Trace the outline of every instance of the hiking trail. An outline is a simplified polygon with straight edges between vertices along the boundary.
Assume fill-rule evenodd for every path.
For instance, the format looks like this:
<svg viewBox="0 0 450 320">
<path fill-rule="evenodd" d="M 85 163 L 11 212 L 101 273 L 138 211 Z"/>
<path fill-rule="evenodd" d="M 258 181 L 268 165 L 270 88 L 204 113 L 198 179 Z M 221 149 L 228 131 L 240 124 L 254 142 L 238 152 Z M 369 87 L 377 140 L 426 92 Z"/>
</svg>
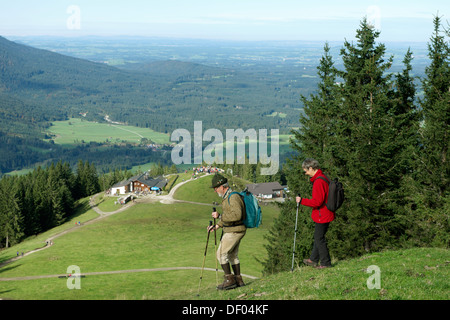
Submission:
<svg viewBox="0 0 450 320">
<path fill-rule="evenodd" d="M 132 201 L 124 205 L 120 208 L 111 212 L 103 212 L 95 202 L 96 197 L 102 193 L 94 194 L 89 201 L 90 208 L 100 215 L 99 216 L 86 222 L 81 225 L 77 225 L 54 235 L 46 239 L 44 247 L 38 248 L 27 252 L 22 255 L 12 258 L 0 264 L 0 268 L 31 254 L 44 250 L 54 245 L 53 240 L 66 234 L 76 230 L 83 226 L 91 224 L 111 215 L 122 212 L 139 203 L 160 202 L 164 204 L 183 203 L 190 203 L 194 204 L 212 206 L 209 204 L 174 199 L 173 196 L 178 188 L 183 185 L 195 180 L 191 179 L 182 182 L 173 187 L 169 193 L 169 194 L 161 196 L 147 196 L 139 199 L 135 202 Z M 111 271 L 83 273 L 79 276 L 94 275 L 123 273 L 146 272 L 181 270 L 193 270 L 202 269 L 199 267 L 168 267 L 166 268 L 138 269 Z M 67 277 L 67 274 L 58 274 L 54 275 L 28 276 L 7 278 L 0 278 L 0 281 L 6 281 L 27 280 L 48 278 L 61 277 Z M 258 278 L 250 275 L 242 274 L 242 276 L 252 279 L 256 279 Z M 204 268 L 204 270 L 212 271 L 216 271 L 216 269 L 208 268 Z M 205 177 L 209 175 L 204 175 L 198 178 Z M 223 272 L 220 269 L 219 272 Z"/>
</svg>

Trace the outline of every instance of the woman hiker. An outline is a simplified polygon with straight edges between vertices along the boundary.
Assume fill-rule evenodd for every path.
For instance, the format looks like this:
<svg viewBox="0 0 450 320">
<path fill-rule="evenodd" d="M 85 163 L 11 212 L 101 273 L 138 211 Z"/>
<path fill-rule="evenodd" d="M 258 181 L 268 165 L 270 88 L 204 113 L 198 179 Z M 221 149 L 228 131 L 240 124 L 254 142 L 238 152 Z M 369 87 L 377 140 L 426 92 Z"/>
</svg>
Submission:
<svg viewBox="0 0 450 320">
<path fill-rule="evenodd" d="M 327 182 L 322 179 L 318 179 L 319 176 L 325 178 L 328 182 L 328 178 L 325 176 L 320 168 L 317 160 L 310 158 L 306 158 L 302 164 L 302 168 L 306 175 L 310 177 L 310 180 L 313 185 L 311 199 L 296 197 L 296 202 L 307 207 L 312 207 L 312 212 L 311 216 L 313 221 L 315 222 L 314 241 L 312 252 L 309 259 L 304 259 L 303 261 L 306 265 L 315 267 L 320 269 L 324 268 L 331 267 L 331 261 L 325 236 L 329 226 L 329 223 L 333 221 L 336 215 L 331 211 L 327 209 L 326 204 L 328 196 L 329 186 Z"/>
</svg>

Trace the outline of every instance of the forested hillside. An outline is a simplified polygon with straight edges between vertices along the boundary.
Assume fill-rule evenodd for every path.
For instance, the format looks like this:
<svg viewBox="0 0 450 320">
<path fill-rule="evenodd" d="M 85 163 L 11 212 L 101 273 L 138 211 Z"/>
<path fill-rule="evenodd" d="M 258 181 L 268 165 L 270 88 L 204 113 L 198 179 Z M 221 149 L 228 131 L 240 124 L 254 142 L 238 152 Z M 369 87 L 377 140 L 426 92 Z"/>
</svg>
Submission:
<svg viewBox="0 0 450 320">
<path fill-rule="evenodd" d="M 53 121 L 64 120 L 84 114 L 87 120 L 103 121 L 106 114 L 112 120 L 169 134 L 178 127 L 193 130 L 194 119 L 203 121 L 203 129 L 214 128 L 221 130 L 228 128 L 279 128 L 281 133 L 286 132 L 296 124 L 300 108 L 298 93 L 309 93 L 312 86 L 311 80 L 306 78 L 292 84 L 274 74 L 241 72 L 178 61 L 164 61 L 128 66 L 127 70 L 119 69 L 100 63 L 74 58 L 12 42 L 0 36 L 0 147 L 4 155 L 0 160 L 0 173 L 22 168 L 50 159 L 65 159 L 67 151 L 57 146 L 39 142 L 46 136 L 43 132 Z M 142 163 L 147 162 L 148 159 L 133 158 Z M 283 116 L 270 116 L 275 112 L 281 112 Z"/>
<path fill-rule="evenodd" d="M 102 64 L 60 55 L 49 51 L 36 49 L 0 38 L 0 87 L 9 99 L 17 99 L 14 104 L 24 104 L 15 114 L 19 117 L 23 114 L 18 112 L 26 109 L 35 121 L 48 121 L 65 119 L 72 116 L 79 116 L 80 112 L 87 113 L 87 119 L 102 121 L 106 113 L 113 120 L 143 127 L 148 127 L 160 132 L 170 132 L 177 128 L 189 128 L 193 126 L 193 119 L 202 120 L 205 126 L 221 129 L 229 127 L 250 128 L 272 127 L 283 128 L 292 123 L 289 117 L 277 119 L 264 116 L 278 109 L 282 109 L 293 114 L 298 112 L 292 102 L 298 100 L 298 90 L 284 90 L 277 87 L 270 77 L 264 78 L 229 70 L 173 61 L 166 61 L 154 63 L 141 67 L 137 72 L 125 71 Z M 244 123 L 240 118 L 252 115 Z M 234 117 L 228 114 L 233 111 Z M 2 110 L 6 113 L 12 110 Z"/>
<path fill-rule="evenodd" d="M 88 161 L 79 160 L 74 171 L 69 163 L 60 161 L 52 164 L 47 167 L 39 167 L 26 175 L 18 176 L 4 176 L 0 181 L 0 248 L 8 247 L 17 243 L 30 236 L 35 235 L 62 224 L 73 215 L 77 205 L 77 200 L 107 189 L 117 182 L 130 178 L 132 173 L 126 170 L 116 170 L 100 175 L 93 164 Z M 165 168 L 158 168 L 163 175 Z"/>
</svg>

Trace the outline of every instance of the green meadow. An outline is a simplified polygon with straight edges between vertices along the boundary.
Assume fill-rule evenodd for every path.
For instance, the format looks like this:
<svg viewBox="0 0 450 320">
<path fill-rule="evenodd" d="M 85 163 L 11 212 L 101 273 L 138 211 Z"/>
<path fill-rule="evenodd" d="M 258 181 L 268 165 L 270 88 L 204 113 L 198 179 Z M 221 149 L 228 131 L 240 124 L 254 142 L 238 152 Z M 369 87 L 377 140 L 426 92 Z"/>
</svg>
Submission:
<svg viewBox="0 0 450 320">
<path fill-rule="evenodd" d="M 52 135 L 56 144 L 67 145 L 78 144 L 83 142 L 87 143 L 92 142 L 103 142 L 108 141 L 112 143 L 121 142 L 139 143 L 142 138 L 146 138 L 156 143 L 161 144 L 170 143 L 170 134 L 161 133 L 150 129 L 131 126 L 114 124 L 93 122 L 78 118 L 72 118 L 65 121 L 54 121 L 49 129 L 45 133 Z M 289 139 L 290 135 L 282 134 L 279 137 L 279 142 L 282 147 L 289 144 Z M 224 142 L 223 148 L 225 151 L 226 145 L 225 140 L 226 136 L 223 136 Z M 246 147 L 248 148 L 249 139 L 246 139 Z M 268 145 L 271 143 L 270 137 L 268 137 Z M 270 129 L 268 133 L 270 134 Z"/>
<path fill-rule="evenodd" d="M 216 290 L 216 262 L 214 254 L 214 233 L 210 235 L 204 273 L 199 292 L 200 269 L 203 261 L 207 237 L 206 227 L 211 219 L 212 201 L 220 201 L 210 187 L 211 176 L 190 181 L 179 188 L 175 195 L 176 199 L 197 202 L 201 204 L 186 203 L 164 204 L 158 203 L 137 203 L 124 211 L 93 221 L 99 216 L 88 204 L 89 198 L 79 201 L 78 210 L 72 219 L 65 224 L 0 252 L 0 263 L 16 256 L 16 252 L 26 252 L 44 245 L 46 239 L 65 230 L 71 231 L 55 239 L 54 245 L 44 250 L 27 255 L 0 268 L 0 279 L 33 276 L 49 276 L 53 277 L 22 280 L 0 281 L 0 298 L 51 300 L 140 300 L 144 299 L 175 300 L 205 299 L 210 300 L 290 300 L 294 299 L 309 300 L 325 299 L 338 300 L 405 300 L 429 299 L 448 300 L 450 296 L 449 273 L 450 255 L 448 249 L 420 248 L 380 252 L 345 261 L 333 261 L 333 268 L 322 270 L 297 265 L 294 272 L 287 271 L 273 275 L 263 275 L 261 261 L 266 258 L 265 237 L 280 211 L 276 205 L 263 205 L 263 223 L 258 229 L 249 229 L 241 244 L 239 255 L 243 273 L 259 279 L 244 278 L 247 286 L 224 292 Z M 51 275 L 66 275 L 70 265 L 77 265 L 86 276 L 80 279 L 80 289 L 68 289 L 66 277 L 59 278 Z M 116 208 L 111 199 L 99 197 L 97 203 L 104 212 L 113 212 Z M 379 288 L 370 288 L 368 284 L 373 274 L 368 271 L 370 266 L 379 267 Z M 219 272 L 217 281 L 221 282 L 223 273 Z M 142 271 L 142 269 L 159 269 L 156 271 Z M 114 274 L 104 274 L 113 271 L 122 271 Z M 175 269 L 193 267 L 198 269 Z M 80 220 L 81 226 L 74 225 Z"/>
<path fill-rule="evenodd" d="M 91 224 L 86 223 L 98 215 L 91 209 L 86 210 L 86 200 L 76 218 L 65 225 L 5 250 L 0 253 L 0 263 L 15 256 L 17 251 L 28 251 L 44 245 L 44 241 L 53 234 L 72 227 L 72 231 L 54 240 L 54 245 L 46 249 L 26 256 L 5 266 L 0 269 L 0 278 L 7 278 L 66 274 L 67 268 L 72 265 L 78 266 L 83 273 L 143 269 L 189 267 L 201 268 L 203 259 L 207 236 L 206 228 L 211 217 L 212 206 L 184 203 L 168 204 L 154 203 L 139 203 L 124 211 L 101 219 Z M 193 269 L 94 275 L 89 275 L 81 279 L 81 290 L 68 290 L 67 279 L 54 277 L 50 278 L 10 281 L 1 281 L 0 297 L 16 299 L 188 299 L 196 297 L 201 269 Z M 265 258 L 264 237 L 278 212 L 276 206 L 264 206 L 264 225 L 257 229 L 249 230 L 243 241 L 240 252 L 242 267 L 242 273 L 258 277 L 262 276 L 262 265 L 257 261 Z M 202 291 L 215 290 L 216 282 L 216 271 L 205 271 L 201 287 Z M 215 269 L 214 242 L 214 233 L 210 237 L 205 267 Z M 211 189 L 205 188 L 206 198 L 200 194 L 188 200 L 202 202 L 215 196 L 219 200 Z M 210 184 L 210 177 L 193 181 L 196 183 Z M 75 221 L 82 221 L 81 226 L 75 226 Z M 220 230 L 216 235 L 220 240 Z M 184 195 L 177 195 L 178 199 Z"/>
<path fill-rule="evenodd" d="M 47 130 L 47 133 L 53 136 L 55 143 L 63 145 L 70 145 L 82 143 L 83 141 L 87 143 L 92 142 L 103 142 L 108 141 L 112 143 L 128 142 L 133 143 L 140 143 L 142 138 L 146 138 L 156 143 L 161 144 L 170 143 L 170 136 L 167 134 L 157 132 L 150 129 L 131 126 L 103 123 L 92 122 L 77 118 L 72 118 L 66 121 L 54 121 L 52 126 Z"/>
<path fill-rule="evenodd" d="M 140 143 L 142 138 L 146 138 L 158 144 L 170 144 L 170 134 L 166 134 L 154 131 L 150 129 L 130 126 L 88 121 L 78 118 L 72 118 L 65 121 L 53 121 L 51 127 L 47 129 L 46 134 L 50 136 L 55 143 L 70 148 L 80 144 L 92 142 L 103 143 L 107 142 L 112 144 L 127 143 Z M 279 149 L 279 159 L 282 163 L 286 155 L 292 152 L 289 142 L 290 135 L 281 133 L 278 137 Z M 246 138 L 244 142 L 239 142 L 235 140 L 234 156 L 241 155 L 241 147 L 248 158 L 250 142 L 259 148 L 259 140 L 254 141 Z M 223 156 L 222 163 L 224 162 L 227 156 L 226 135 L 223 136 L 224 142 L 214 145 L 217 150 L 221 151 Z M 134 172 L 148 170 L 157 163 L 151 162 L 135 166 L 130 170 Z M 272 146 L 271 137 L 267 137 L 267 156 L 274 160 L 271 152 Z M 186 168 L 190 169 L 196 164 L 182 164 L 177 166 L 180 170 Z M 24 169 L 13 173 L 17 174 L 24 174 L 33 169 Z M 204 156 L 210 156 L 211 152 L 205 151 Z M 210 142 L 204 140 L 204 146 L 208 146 Z M 216 153 L 214 149 L 212 156 Z M 220 163 L 219 158 L 216 162 Z M 210 148 L 214 147 L 211 144 Z"/>
</svg>

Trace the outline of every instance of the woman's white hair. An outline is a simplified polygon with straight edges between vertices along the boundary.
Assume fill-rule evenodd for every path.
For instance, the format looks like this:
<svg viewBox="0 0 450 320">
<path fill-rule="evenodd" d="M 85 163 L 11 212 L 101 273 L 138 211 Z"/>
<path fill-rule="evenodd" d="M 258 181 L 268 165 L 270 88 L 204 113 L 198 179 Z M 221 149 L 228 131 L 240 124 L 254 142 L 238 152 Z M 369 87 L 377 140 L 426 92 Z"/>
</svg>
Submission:
<svg viewBox="0 0 450 320">
<path fill-rule="evenodd" d="M 314 170 L 316 170 L 320 169 L 320 166 L 318 161 L 312 158 L 308 158 L 303 161 L 302 166 L 303 169 L 309 169 L 310 167 Z"/>
</svg>

